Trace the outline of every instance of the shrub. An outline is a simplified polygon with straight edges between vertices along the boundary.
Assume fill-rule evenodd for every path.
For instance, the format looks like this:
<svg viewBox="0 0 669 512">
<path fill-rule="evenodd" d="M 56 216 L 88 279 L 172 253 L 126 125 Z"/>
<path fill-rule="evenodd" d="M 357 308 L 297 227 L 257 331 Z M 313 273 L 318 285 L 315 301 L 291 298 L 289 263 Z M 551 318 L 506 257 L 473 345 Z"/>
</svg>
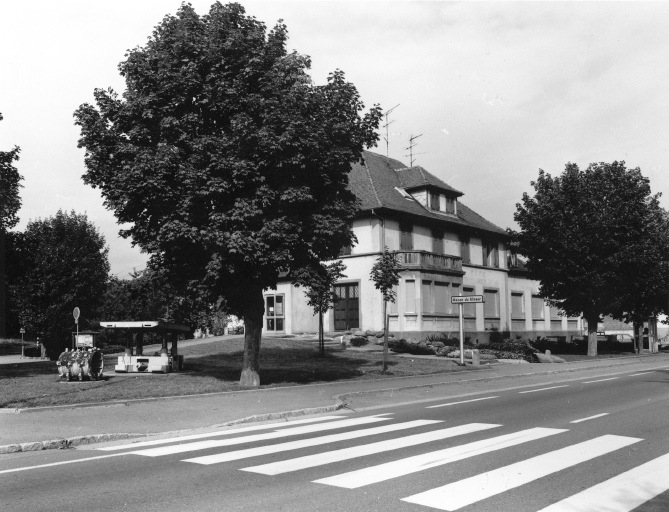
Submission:
<svg viewBox="0 0 669 512">
<path fill-rule="evenodd" d="M 357 337 L 352 337 L 349 342 L 351 346 L 356 347 L 360 347 L 365 345 L 369 342 L 367 338 L 365 337 L 355 336 Z"/>
<path fill-rule="evenodd" d="M 498 328 L 492 328 L 491 331 L 490 335 L 489 340 L 491 344 L 499 344 L 504 342 L 504 338 L 502 332 L 500 332 Z"/>
</svg>

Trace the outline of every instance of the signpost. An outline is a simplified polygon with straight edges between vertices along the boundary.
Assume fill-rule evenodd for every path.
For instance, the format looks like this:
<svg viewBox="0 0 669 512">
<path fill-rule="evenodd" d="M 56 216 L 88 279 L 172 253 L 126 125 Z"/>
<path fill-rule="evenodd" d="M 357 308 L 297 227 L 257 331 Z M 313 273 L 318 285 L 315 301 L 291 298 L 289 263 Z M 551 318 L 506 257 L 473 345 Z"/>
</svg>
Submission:
<svg viewBox="0 0 669 512">
<path fill-rule="evenodd" d="M 463 316 L 463 304 L 468 303 L 484 303 L 483 296 L 479 295 L 461 296 L 451 296 L 451 304 L 459 304 L 459 326 L 460 348 L 460 364 L 464 367 L 464 339 Z"/>
<path fill-rule="evenodd" d="M 76 306 L 73 311 L 73 315 L 75 322 L 77 335 L 75 339 L 75 345 L 73 346 L 73 350 L 76 349 L 76 340 L 78 337 L 78 320 L 80 316 L 80 309 Z"/>
<path fill-rule="evenodd" d="M 24 354 L 24 337 L 25 329 L 22 327 L 21 326 L 19 333 L 20 331 L 22 342 L 22 355 L 21 353 L 22 358 L 25 357 Z"/>
</svg>

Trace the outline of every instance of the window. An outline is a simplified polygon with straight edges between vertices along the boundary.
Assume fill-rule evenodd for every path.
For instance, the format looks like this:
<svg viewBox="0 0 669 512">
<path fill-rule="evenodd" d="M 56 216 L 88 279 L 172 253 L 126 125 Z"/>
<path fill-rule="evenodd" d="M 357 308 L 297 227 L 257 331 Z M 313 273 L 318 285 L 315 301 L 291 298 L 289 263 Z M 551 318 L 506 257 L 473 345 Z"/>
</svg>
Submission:
<svg viewBox="0 0 669 512">
<path fill-rule="evenodd" d="M 399 299 L 398 290 L 398 286 L 396 285 L 392 287 L 392 290 L 395 298 L 394 302 L 389 302 L 387 306 L 388 308 L 388 313 L 392 315 L 394 315 L 398 314 L 398 297 Z"/>
<path fill-rule="evenodd" d="M 453 198 L 446 197 L 446 213 L 453 214 L 455 214 L 455 199 Z"/>
<path fill-rule="evenodd" d="M 487 318 L 499 318 L 499 292 L 496 290 L 484 290 L 484 316 Z"/>
<path fill-rule="evenodd" d="M 435 312 L 440 313 L 451 313 L 451 305 L 450 303 L 448 283 L 442 282 L 435 282 Z"/>
<path fill-rule="evenodd" d="M 470 241 L 469 237 L 461 236 L 461 255 L 462 263 L 467 264 L 471 264 L 470 247 Z"/>
<path fill-rule="evenodd" d="M 434 306 L 434 296 L 432 292 L 432 281 L 422 281 L 421 297 L 422 301 L 422 313 L 432 313 L 435 311 Z"/>
<path fill-rule="evenodd" d="M 463 316 L 465 317 L 476 318 L 476 303 L 464 303 L 463 306 Z M 463 296 L 474 295 L 474 288 L 470 287 L 463 287 Z"/>
<path fill-rule="evenodd" d="M 537 295 L 533 295 L 531 300 L 532 318 L 535 319 L 544 319 L 544 302 L 542 298 Z"/>
<path fill-rule="evenodd" d="M 444 247 L 444 232 L 441 230 L 432 229 L 432 252 L 438 254 L 445 254 Z"/>
<path fill-rule="evenodd" d="M 405 223 L 400 223 L 400 250 L 407 251 L 413 251 L 413 228 L 411 224 Z"/>
<path fill-rule="evenodd" d="M 525 313 L 524 300 L 523 293 L 517 292 L 511 292 L 511 314 L 512 318 L 525 318 Z"/>
<path fill-rule="evenodd" d="M 270 295 L 265 297 L 265 306 L 266 328 L 267 331 L 284 331 L 284 320 L 285 316 L 284 309 L 284 294 Z"/>
<path fill-rule="evenodd" d="M 496 268 L 499 268 L 499 255 L 498 246 L 497 242 L 483 242 L 483 265 Z"/>
<path fill-rule="evenodd" d="M 408 313 L 416 313 L 416 304 L 415 281 L 413 280 L 405 280 L 405 311 Z"/>
<path fill-rule="evenodd" d="M 558 320 L 562 318 L 562 317 L 560 313 L 561 312 L 559 308 L 554 306 L 550 306 L 550 315 L 551 319 L 556 320 Z"/>
<path fill-rule="evenodd" d="M 440 198 L 438 193 L 430 192 L 429 195 L 429 203 L 430 209 L 435 210 L 440 210 Z"/>
</svg>

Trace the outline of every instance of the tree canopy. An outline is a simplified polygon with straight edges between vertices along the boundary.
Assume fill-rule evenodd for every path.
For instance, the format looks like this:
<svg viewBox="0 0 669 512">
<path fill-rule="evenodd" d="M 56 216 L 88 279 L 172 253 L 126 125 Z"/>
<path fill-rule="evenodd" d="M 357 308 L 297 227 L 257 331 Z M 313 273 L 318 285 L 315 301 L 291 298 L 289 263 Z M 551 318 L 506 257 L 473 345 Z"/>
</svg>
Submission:
<svg viewBox="0 0 669 512">
<path fill-rule="evenodd" d="M 184 3 L 175 15 L 167 15 L 154 30 L 146 45 L 129 51 L 119 68 L 127 87 L 121 97 L 112 90 L 95 90 L 96 106 L 83 103 L 74 115 L 81 130 L 80 147 L 86 148 L 84 181 L 101 190 L 107 207 L 113 210 L 119 221 L 131 225 L 121 233 L 150 253 L 152 266 L 169 270 L 172 279 L 212 300 L 223 297 L 226 310 L 244 318 L 246 335 L 241 385 L 259 386 L 258 364 L 263 308 L 262 290 L 275 287 L 280 275 L 337 257 L 340 247 L 351 244 L 353 236 L 349 223 L 356 209 L 356 198 L 347 188 L 350 163 L 360 159 L 363 148 L 376 143 L 381 110 L 377 105 L 363 116 L 364 107 L 357 91 L 340 70 L 333 72 L 325 85 L 314 85 L 308 74 L 310 58 L 286 50 L 287 28 L 281 21 L 268 33 L 264 24 L 247 15 L 243 7 L 235 3 L 223 5 L 216 2 L 207 14 L 200 17 L 190 5 Z"/>
<path fill-rule="evenodd" d="M 55 216 L 29 222 L 24 232 L 18 233 L 13 242 L 9 256 L 14 273 L 10 282 L 10 301 L 22 325 L 28 333 L 41 338 L 45 345 L 49 356 L 54 357 L 71 345 L 70 334 L 74 328 L 73 309 L 79 306 L 84 321 L 98 318 L 98 308 L 101 304 L 109 273 L 108 252 L 104 238 L 84 214 L 58 212 Z"/>
<path fill-rule="evenodd" d="M 527 266 L 531 277 L 540 281 L 540 294 L 552 305 L 558 307 L 571 317 L 583 314 L 588 323 L 589 334 L 588 355 L 596 355 L 596 328 L 602 314 L 627 321 L 652 316 L 666 308 L 666 291 L 669 250 L 669 225 L 666 212 L 659 205 L 659 195 L 652 195 L 648 179 L 643 176 L 639 168 L 628 169 L 623 161 L 610 163 L 592 163 L 582 172 L 576 164 L 567 164 L 564 172 L 556 178 L 540 170 L 537 181 L 530 183 L 536 192 L 532 198 L 525 192 L 514 216 L 521 230 L 515 234 L 519 252 L 528 257 Z"/>
<path fill-rule="evenodd" d="M 20 148 L 16 147 L 8 151 L 0 151 L 0 231 L 6 230 L 15 226 L 19 220 L 17 215 L 21 205 L 21 201 L 19 191 L 22 185 L 20 183 L 23 178 L 19 173 L 13 163 L 19 159 Z M 0 121 L 4 118 L 0 112 L 0 114 Z"/>
</svg>

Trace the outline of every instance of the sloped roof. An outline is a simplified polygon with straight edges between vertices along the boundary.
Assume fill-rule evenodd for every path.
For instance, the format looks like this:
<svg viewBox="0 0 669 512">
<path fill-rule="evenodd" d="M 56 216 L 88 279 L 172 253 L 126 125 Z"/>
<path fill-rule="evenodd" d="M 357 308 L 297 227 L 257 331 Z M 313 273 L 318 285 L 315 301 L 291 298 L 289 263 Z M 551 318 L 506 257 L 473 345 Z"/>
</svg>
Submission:
<svg viewBox="0 0 669 512">
<path fill-rule="evenodd" d="M 397 172 L 402 183 L 402 187 L 408 190 L 418 188 L 435 187 L 451 193 L 451 195 L 461 196 L 465 194 L 455 189 L 430 173 L 420 166 L 398 169 Z"/>
<path fill-rule="evenodd" d="M 395 187 L 403 189 L 431 186 L 451 191 L 459 195 L 464 195 L 437 178 L 421 167 L 408 168 L 402 162 L 368 151 L 363 151 L 363 160 L 352 165 L 349 175 L 349 188 L 359 198 L 362 211 L 383 208 L 442 222 L 485 231 L 505 236 L 506 231 L 483 218 L 458 200 L 457 217 L 440 214 L 426 208 L 413 199 L 407 199 Z"/>
</svg>

